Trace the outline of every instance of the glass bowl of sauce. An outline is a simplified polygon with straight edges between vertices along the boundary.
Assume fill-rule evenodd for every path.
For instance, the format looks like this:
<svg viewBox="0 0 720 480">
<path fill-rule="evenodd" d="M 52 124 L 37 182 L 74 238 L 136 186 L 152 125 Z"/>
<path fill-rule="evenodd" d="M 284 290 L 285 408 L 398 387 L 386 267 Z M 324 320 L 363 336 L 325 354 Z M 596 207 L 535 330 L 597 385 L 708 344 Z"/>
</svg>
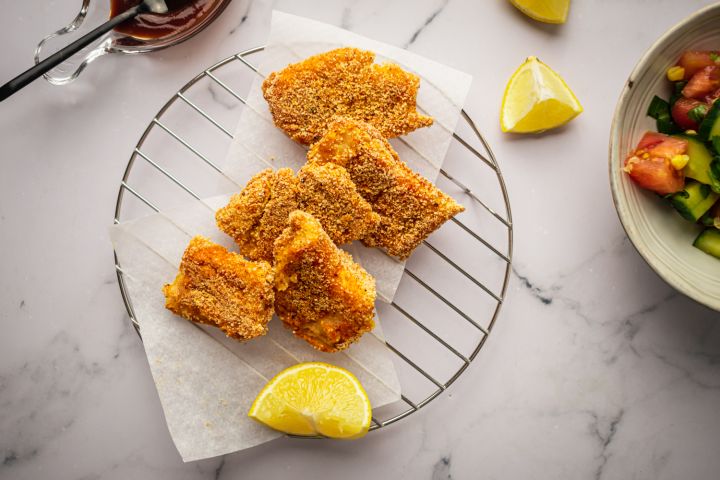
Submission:
<svg viewBox="0 0 720 480">
<path fill-rule="evenodd" d="M 109 53 L 134 54 L 150 52 L 173 46 L 190 38 L 205 28 L 223 12 L 231 0 L 165 0 L 169 13 L 163 14 L 144 13 L 122 24 L 97 43 L 83 50 L 67 61 L 44 75 L 48 82 L 58 85 L 66 84 L 76 79 L 89 63 Z M 140 0 L 81 0 L 81 10 L 69 25 L 43 38 L 35 50 L 35 64 L 43 58 L 42 52 L 48 41 L 76 31 L 81 34 L 107 20 L 140 3 Z M 70 42 L 63 39 L 55 41 L 55 48 Z"/>
<path fill-rule="evenodd" d="M 135 53 L 139 51 L 150 51 L 168 47 L 181 42 L 191 37 L 203 29 L 219 15 L 230 2 L 230 0 L 165 0 L 169 13 L 163 14 L 145 13 L 116 27 L 115 32 L 118 36 L 115 48 L 126 53 Z M 110 10 L 109 14 L 111 18 L 140 3 L 140 0 L 110 0 Z"/>
</svg>

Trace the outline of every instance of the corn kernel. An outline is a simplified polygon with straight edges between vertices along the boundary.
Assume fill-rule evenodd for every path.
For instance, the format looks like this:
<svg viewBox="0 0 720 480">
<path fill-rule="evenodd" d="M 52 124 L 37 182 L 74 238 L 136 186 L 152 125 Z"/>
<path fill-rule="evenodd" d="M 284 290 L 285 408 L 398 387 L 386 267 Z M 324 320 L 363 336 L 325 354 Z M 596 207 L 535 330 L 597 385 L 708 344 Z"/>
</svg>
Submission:
<svg viewBox="0 0 720 480">
<path fill-rule="evenodd" d="M 677 155 L 674 155 L 671 160 L 671 163 L 673 167 L 677 170 L 681 170 L 688 164 L 689 160 L 690 159 L 688 155 L 684 154 L 680 155 L 681 154 Z"/>
<path fill-rule="evenodd" d="M 680 66 L 672 66 L 667 71 L 667 77 L 669 81 L 679 81 L 683 80 L 685 73 L 685 69 Z"/>
<path fill-rule="evenodd" d="M 628 158 L 625 165 L 623 169 L 623 171 L 629 174 L 631 174 L 632 173 L 634 164 L 638 162 L 640 160 L 635 156 L 631 156 L 633 157 Z"/>
<path fill-rule="evenodd" d="M 691 130 L 686 130 L 685 133 L 687 135 L 697 135 L 697 131 L 690 129 Z"/>
<path fill-rule="evenodd" d="M 650 158 L 650 154 L 646 152 L 647 153 L 643 153 L 642 156 L 643 159 L 647 159 Z"/>
</svg>

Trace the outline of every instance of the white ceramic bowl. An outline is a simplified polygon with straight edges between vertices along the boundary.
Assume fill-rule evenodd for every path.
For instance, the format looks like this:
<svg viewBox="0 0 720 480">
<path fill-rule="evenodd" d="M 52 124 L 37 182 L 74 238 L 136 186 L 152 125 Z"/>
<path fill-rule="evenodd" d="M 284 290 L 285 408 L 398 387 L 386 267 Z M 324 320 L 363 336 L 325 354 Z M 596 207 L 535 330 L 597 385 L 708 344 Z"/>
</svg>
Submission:
<svg viewBox="0 0 720 480">
<path fill-rule="evenodd" d="M 669 30 L 644 54 L 631 74 L 620 97 L 613 119 L 610 142 L 610 180 L 614 203 L 621 222 L 629 238 L 643 258 L 666 282 L 689 297 L 715 310 L 720 311 L 720 261 L 693 247 L 692 242 L 701 229 L 681 218 L 668 203 L 654 194 L 637 187 L 622 170 L 625 157 L 635 146 L 645 131 L 656 129 L 654 120 L 646 116 L 647 107 L 655 94 L 667 99 L 670 93 L 670 86 L 665 77 L 666 70 L 676 63 L 682 52 L 689 49 L 720 49 L 720 4 L 715 4 L 698 11 Z"/>
</svg>

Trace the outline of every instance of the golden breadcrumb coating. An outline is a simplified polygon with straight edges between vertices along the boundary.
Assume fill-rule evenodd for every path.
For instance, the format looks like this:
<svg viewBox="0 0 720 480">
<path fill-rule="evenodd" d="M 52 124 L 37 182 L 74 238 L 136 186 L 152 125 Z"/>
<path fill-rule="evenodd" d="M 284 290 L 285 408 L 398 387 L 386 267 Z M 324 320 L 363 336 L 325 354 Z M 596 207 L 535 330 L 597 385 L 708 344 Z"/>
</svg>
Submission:
<svg viewBox="0 0 720 480">
<path fill-rule="evenodd" d="M 216 222 L 219 228 L 233 238 L 238 245 L 241 253 L 251 260 L 263 260 L 272 262 L 273 243 L 287 225 L 287 219 L 290 213 L 298 208 L 298 182 L 290 168 L 285 168 L 278 170 L 266 169 L 254 176 L 240 193 L 232 196 L 228 205 L 216 211 Z"/>
<path fill-rule="evenodd" d="M 374 212 L 381 216 L 380 224 L 374 232 L 362 239 L 367 246 L 384 248 L 389 254 L 405 259 L 426 237 L 464 208 L 426 179 L 414 172 L 402 161 L 382 134 L 370 124 L 346 118 L 340 118 L 331 124 L 322 139 L 313 145 L 308 153 L 308 162 L 316 164 L 324 164 L 330 162 L 343 166 L 349 173 L 359 192 L 370 204 Z"/>
<path fill-rule="evenodd" d="M 275 307 L 277 315 L 294 334 L 310 343 L 314 348 L 326 352 L 342 351 L 374 327 L 374 303 L 376 294 L 374 279 L 346 253 L 335 246 L 318 221 L 310 214 L 300 211 L 293 211 L 289 218 L 289 226 L 275 242 L 275 289 Z"/>
<path fill-rule="evenodd" d="M 233 195 L 227 205 L 216 212 L 216 220 L 219 228 L 235 240 L 241 252 L 250 259 L 272 261 L 273 242 L 287 226 L 290 212 L 299 208 L 315 216 L 334 242 L 339 245 L 359 239 L 371 233 L 379 223 L 380 217 L 372 211 L 371 207 L 358 193 L 347 171 L 340 166 L 329 164 L 325 165 L 307 165 L 300 170 L 297 177 L 287 168 L 276 171 L 267 168 L 252 178 L 240 194 Z"/>
<path fill-rule="evenodd" d="M 333 164 L 318 165 L 314 164 L 307 164 L 298 172 L 300 205 L 300 209 L 312 215 L 319 220 L 323 228 L 336 245 L 344 244 L 364 237 L 372 233 L 380 222 L 379 214 L 373 212 L 370 205 L 358 192 L 348 173 L 343 167 Z"/>
<path fill-rule="evenodd" d="M 275 124 L 297 142 L 308 145 L 318 140 L 322 135 L 333 117 L 340 115 L 372 123 L 386 138 L 395 137 L 432 124 L 434 119 L 416 112 L 416 99 L 420 81 L 416 75 L 407 72 L 395 64 L 374 65 L 375 53 L 352 48 L 341 48 L 307 58 L 299 63 L 292 64 L 280 71 L 271 73 L 263 82 L 262 88 Z"/>
<path fill-rule="evenodd" d="M 190 242 L 183 255 L 178 274 L 172 284 L 167 284 L 162 288 L 166 299 L 166 306 L 170 311 L 194 322 L 216 326 L 223 330 L 227 336 L 240 340 L 247 340 L 267 333 L 267 324 L 272 317 L 274 297 L 273 287 L 274 273 L 273 268 L 266 262 L 254 262 L 245 260 L 239 254 L 233 253 L 201 236 L 196 236 Z"/>
</svg>

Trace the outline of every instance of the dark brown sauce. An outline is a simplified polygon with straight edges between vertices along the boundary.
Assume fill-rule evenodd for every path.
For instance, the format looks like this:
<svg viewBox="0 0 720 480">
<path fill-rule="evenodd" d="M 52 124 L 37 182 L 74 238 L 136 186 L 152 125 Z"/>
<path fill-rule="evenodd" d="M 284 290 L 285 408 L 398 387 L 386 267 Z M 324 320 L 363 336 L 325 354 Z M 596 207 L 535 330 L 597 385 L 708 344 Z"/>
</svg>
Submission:
<svg viewBox="0 0 720 480">
<path fill-rule="evenodd" d="M 168 13 L 164 14 L 147 13 L 139 15 L 134 19 L 126 21 L 114 29 L 118 32 L 138 39 L 149 40 L 174 35 L 193 28 L 200 23 L 220 5 L 221 0 L 165 0 L 168 8 Z M 140 0 L 110 0 L 110 14 L 111 18 L 140 3 Z"/>
</svg>

